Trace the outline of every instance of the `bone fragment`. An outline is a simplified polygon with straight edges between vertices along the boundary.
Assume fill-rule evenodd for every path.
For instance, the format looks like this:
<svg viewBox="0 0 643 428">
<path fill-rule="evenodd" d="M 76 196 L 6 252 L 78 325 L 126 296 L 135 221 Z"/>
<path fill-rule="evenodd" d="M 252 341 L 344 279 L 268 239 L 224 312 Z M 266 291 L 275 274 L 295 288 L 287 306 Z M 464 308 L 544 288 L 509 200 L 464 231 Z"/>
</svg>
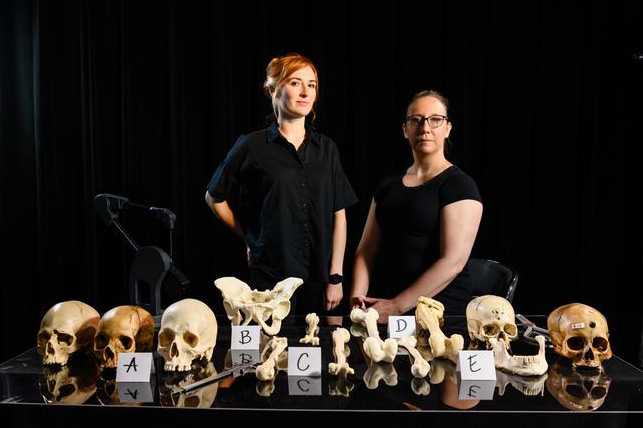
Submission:
<svg viewBox="0 0 643 428">
<path fill-rule="evenodd" d="M 458 334 L 454 334 L 449 338 L 442 332 L 440 325 L 443 319 L 444 307 L 441 303 L 433 299 L 422 296 L 418 299 L 418 303 L 416 309 L 416 322 L 422 329 L 430 331 L 429 343 L 433 357 L 436 358 L 455 356 L 464 346 L 464 340 L 462 336 Z"/>
<path fill-rule="evenodd" d="M 273 337 L 266 345 L 262 354 L 262 364 L 258 366 L 255 372 L 257 379 L 262 381 L 273 380 L 276 376 L 281 354 L 287 349 L 287 338 L 283 337 Z M 266 358 L 269 351 L 270 353 Z"/>
<path fill-rule="evenodd" d="M 334 346 L 333 351 L 336 362 L 329 363 L 329 374 L 336 376 L 343 376 L 345 377 L 349 374 L 354 374 L 354 369 L 350 367 L 347 361 L 347 357 L 350 353 L 350 349 L 347 345 L 350 339 L 350 333 L 344 328 L 337 328 L 332 334 L 333 342 Z"/>
<path fill-rule="evenodd" d="M 410 358 L 412 362 L 411 371 L 415 378 L 422 378 L 426 377 L 430 370 L 430 365 L 421 355 L 416 348 L 417 342 L 414 336 L 407 336 L 399 340 L 398 344 L 408 350 Z"/>
<path fill-rule="evenodd" d="M 363 348 L 367 356 L 374 362 L 384 361 L 389 363 L 393 362 L 397 353 L 398 344 L 395 339 L 388 339 L 381 341 L 377 327 L 377 320 L 380 316 L 375 309 L 369 307 L 365 313 L 361 308 L 356 308 L 351 311 L 350 317 L 353 323 L 358 323 L 365 322 L 366 327 L 369 337 L 364 340 Z"/>
<path fill-rule="evenodd" d="M 298 343 L 311 344 L 314 346 L 319 346 L 319 339 L 317 336 L 320 330 L 318 326 L 320 319 L 315 313 L 311 313 L 306 316 L 306 321 L 308 325 L 306 332 L 306 336 L 300 339 Z"/>
</svg>

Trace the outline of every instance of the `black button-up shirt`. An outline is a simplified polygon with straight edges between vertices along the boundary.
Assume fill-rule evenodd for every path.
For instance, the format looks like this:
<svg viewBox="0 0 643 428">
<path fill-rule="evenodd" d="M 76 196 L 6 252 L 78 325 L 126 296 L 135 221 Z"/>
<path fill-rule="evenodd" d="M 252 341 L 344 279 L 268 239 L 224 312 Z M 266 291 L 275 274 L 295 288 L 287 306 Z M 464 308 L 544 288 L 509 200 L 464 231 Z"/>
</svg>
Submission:
<svg viewBox="0 0 643 428">
<path fill-rule="evenodd" d="M 356 203 L 357 198 L 342 168 L 337 147 L 331 139 L 307 128 L 306 137 L 298 150 L 284 138 L 273 123 L 269 128 L 240 137 L 215 172 L 208 185 L 207 191 L 217 202 L 228 201 L 240 223 L 251 251 L 253 264 L 275 278 L 297 277 L 314 282 L 327 283 L 332 249 L 332 236 L 334 213 Z"/>
</svg>

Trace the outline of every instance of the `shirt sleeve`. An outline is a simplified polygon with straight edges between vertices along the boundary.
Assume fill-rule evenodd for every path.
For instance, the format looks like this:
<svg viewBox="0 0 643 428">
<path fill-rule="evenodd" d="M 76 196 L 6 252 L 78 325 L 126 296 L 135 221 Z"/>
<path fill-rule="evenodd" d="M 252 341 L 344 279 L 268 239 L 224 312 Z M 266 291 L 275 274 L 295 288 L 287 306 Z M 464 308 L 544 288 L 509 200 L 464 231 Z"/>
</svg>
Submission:
<svg viewBox="0 0 643 428">
<path fill-rule="evenodd" d="M 247 145 L 245 144 L 246 138 L 241 136 L 227 154 L 225 159 L 218 167 L 211 178 L 207 186 L 207 192 L 214 198 L 215 202 L 222 202 L 228 199 L 233 188 L 241 182 L 241 167 L 246 159 L 248 154 Z"/>
<path fill-rule="evenodd" d="M 443 207 L 449 204 L 462 200 L 470 199 L 482 202 L 481 196 L 475 181 L 465 173 L 459 171 L 459 173 L 452 176 L 441 186 L 439 195 L 440 197 L 440 206 Z"/>
<path fill-rule="evenodd" d="M 358 199 L 342 167 L 339 155 L 339 152 L 334 142 L 331 141 L 331 158 L 333 175 L 334 189 L 334 202 L 333 207 L 334 211 L 338 211 L 358 203 Z"/>
</svg>

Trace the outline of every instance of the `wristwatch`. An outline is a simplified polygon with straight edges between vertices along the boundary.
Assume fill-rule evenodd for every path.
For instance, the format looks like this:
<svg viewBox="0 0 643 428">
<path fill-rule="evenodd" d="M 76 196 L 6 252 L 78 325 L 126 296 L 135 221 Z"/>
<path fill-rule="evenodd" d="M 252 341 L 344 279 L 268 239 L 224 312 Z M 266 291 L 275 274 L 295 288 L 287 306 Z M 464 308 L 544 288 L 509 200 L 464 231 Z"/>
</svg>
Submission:
<svg viewBox="0 0 643 428">
<path fill-rule="evenodd" d="M 343 282 L 343 275 L 339 274 L 331 274 L 329 277 L 329 282 L 332 284 L 339 284 Z"/>
</svg>

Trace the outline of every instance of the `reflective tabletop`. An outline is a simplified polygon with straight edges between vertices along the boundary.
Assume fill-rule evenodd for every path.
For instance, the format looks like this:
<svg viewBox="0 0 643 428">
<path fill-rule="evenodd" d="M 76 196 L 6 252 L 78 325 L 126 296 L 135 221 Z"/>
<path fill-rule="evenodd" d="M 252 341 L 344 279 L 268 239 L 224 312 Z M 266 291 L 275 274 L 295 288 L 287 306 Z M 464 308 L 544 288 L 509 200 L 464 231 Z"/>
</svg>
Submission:
<svg viewBox="0 0 643 428">
<path fill-rule="evenodd" d="M 368 412 L 403 413 L 407 412 L 548 413 L 570 413 L 579 412 L 627 414 L 643 413 L 643 372 L 615 355 L 604 363 L 602 371 L 574 369 L 568 361 L 554 354 L 552 349 L 547 349 L 548 372 L 542 376 L 524 377 L 497 371 L 490 395 L 484 399 L 468 398 L 458 381 L 455 362 L 447 359 L 432 360 L 430 374 L 422 379 L 413 378 L 409 354 L 398 354 L 393 363 L 367 363 L 360 338 L 351 336 L 348 360 L 355 373 L 343 379 L 328 374 L 328 364 L 334 361 L 331 332 L 341 325 L 349 330 L 352 324 L 348 318 L 322 318 L 320 323 L 321 377 L 304 377 L 288 376 L 286 370 L 280 370 L 274 381 L 258 381 L 253 372 L 226 378 L 187 394 L 178 393 L 181 388 L 247 361 L 261 357 L 251 351 L 230 351 L 231 327 L 227 318 L 218 316 L 218 337 L 213 359 L 207 363 L 195 364 L 190 372 L 164 372 L 162 359 L 154 352 L 155 371 L 147 383 L 117 383 L 113 372 L 100 371 L 92 356 L 76 356 L 65 366 L 44 367 L 34 347 L 0 365 L 0 402 L 5 406 L 24 404 L 43 406 L 76 405 L 84 408 L 93 406 L 174 408 L 182 407 L 235 410 L 248 410 L 318 412 Z M 289 317 L 289 321 L 282 326 L 279 336 L 288 338 L 289 347 L 312 347 L 298 343 L 306 334 L 306 323 L 302 317 Z M 511 346 L 516 353 L 536 354 L 537 347 L 522 341 Z M 542 326 L 547 318 L 542 316 L 526 316 L 533 322 Z M 379 325 L 381 338 L 387 338 L 386 325 Z"/>
</svg>

